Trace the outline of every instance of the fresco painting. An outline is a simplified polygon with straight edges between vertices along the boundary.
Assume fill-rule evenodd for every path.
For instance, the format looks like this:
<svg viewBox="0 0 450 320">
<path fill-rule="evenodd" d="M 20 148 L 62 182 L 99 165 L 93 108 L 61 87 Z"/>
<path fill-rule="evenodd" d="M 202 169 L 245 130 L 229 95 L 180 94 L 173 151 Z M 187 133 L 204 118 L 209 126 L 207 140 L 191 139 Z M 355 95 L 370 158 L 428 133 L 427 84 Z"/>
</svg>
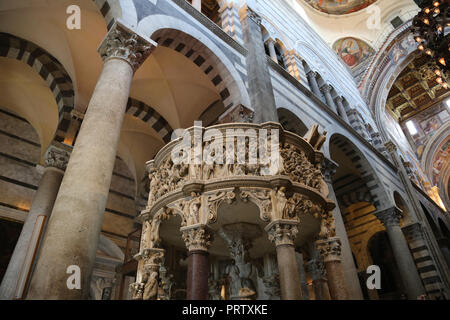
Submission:
<svg viewBox="0 0 450 320">
<path fill-rule="evenodd" d="M 359 11 L 363 9 L 377 1 L 375 0 L 306 0 L 304 1 L 317 10 L 328 14 L 341 15 Z"/>
<path fill-rule="evenodd" d="M 337 40 L 333 46 L 333 49 L 350 68 L 354 68 L 370 57 L 375 51 L 365 42 L 359 39 L 348 37 L 341 39 Z"/>
</svg>

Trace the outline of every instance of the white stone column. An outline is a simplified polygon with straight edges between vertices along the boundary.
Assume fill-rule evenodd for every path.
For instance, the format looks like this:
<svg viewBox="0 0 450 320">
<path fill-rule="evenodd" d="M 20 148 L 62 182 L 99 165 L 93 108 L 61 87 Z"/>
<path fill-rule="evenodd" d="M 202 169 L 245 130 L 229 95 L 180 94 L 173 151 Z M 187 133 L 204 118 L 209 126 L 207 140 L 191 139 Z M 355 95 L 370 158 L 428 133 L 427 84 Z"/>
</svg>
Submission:
<svg viewBox="0 0 450 320">
<path fill-rule="evenodd" d="M 343 104 L 343 97 L 339 96 L 336 98 L 336 102 L 338 113 L 345 122 L 349 123 L 349 119 L 348 118 L 347 113 Z"/>
<path fill-rule="evenodd" d="M 90 280 L 95 258 L 116 155 L 117 147 L 127 103 L 133 74 L 150 54 L 156 44 L 152 41 L 139 36 L 125 26 L 116 22 L 110 30 L 100 47 L 99 51 L 104 61 L 103 69 L 89 104 L 74 148 L 53 209 L 27 297 L 29 299 L 86 299 L 88 296 Z M 81 277 L 81 289 L 69 289 L 66 284 L 68 278 L 67 269 L 70 265 L 80 267 Z"/>
<path fill-rule="evenodd" d="M 309 82 L 310 87 L 313 93 L 321 100 L 322 100 L 322 94 L 319 87 L 317 80 L 317 73 L 313 71 L 309 71 L 307 74 L 307 75 Z"/>
<path fill-rule="evenodd" d="M 278 64 L 278 58 L 275 49 L 275 41 L 271 38 L 269 38 L 266 42 L 269 50 L 269 54 L 272 60 Z"/>
<path fill-rule="evenodd" d="M 33 199 L 31 207 L 24 224 L 20 235 L 9 263 L 0 288 L 0 299 L 22 299 L 27 286 L 27 280 L 31 272 L 35 257 L 40 241 L 40 236 L 49 217 L 52 211 L 70 154 L 69 155 L 68 149 L 58 148 L 51 144 L 45 155 L 45 162 L 46 166 Z"/>
<path fill-rule="evenodd" d="M 325 97 L 327 105 L 336 113 L 337 113 L 337 107 L 335 104 L 331 94 L 332 86 L 328 85 L 323 85 L 325 86 L 322 86 L 321 90 Z"/>
</svg>

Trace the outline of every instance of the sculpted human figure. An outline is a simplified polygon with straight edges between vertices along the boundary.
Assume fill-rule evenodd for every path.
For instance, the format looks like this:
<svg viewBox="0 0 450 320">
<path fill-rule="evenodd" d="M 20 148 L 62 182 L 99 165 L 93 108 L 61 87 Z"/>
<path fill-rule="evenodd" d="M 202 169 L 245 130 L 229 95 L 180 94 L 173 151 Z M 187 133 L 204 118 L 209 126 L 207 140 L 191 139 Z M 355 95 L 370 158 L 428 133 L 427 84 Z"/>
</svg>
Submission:
<svg viewBox="0 0 450 320">
<path fill-rule="evenodd" d="M 276 206 L 275 217 L 274 215 L 273 219 L 282 219 L 285 208 L 287 201 L 285 193 L 286 192 L 286 188 L 285 187 L 281 187 L 277 190 L 276 195 Z"/>
<path fill-rule="evenodd" d="M 192 200 L 188 201 L 185 205 L 184 210 L 184 212 L 186 216 L 186 220 L 187 226 L 189 226 L 194 225 L 199 223 L 199 212 L 201 204 L 201 200 L 194 191 L 191 194 Z"/>
<path fill-rule="evenodd" d="M 156 300 L 158 293 L 158 273 L 155 271 L 149 271 L 151 272 L 145 274 L 143 278 L 143 282 L 145 283 L 144 288 L 143 296 L 143 300 Z"/>
</svg>

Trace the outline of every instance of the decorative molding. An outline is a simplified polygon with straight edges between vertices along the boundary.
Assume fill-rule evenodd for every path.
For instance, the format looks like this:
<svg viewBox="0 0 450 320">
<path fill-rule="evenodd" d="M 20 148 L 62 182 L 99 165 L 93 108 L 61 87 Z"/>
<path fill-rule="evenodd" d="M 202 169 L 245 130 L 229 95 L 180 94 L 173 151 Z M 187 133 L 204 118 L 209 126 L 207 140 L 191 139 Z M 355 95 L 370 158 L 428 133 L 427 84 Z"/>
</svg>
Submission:
<svg viewBox="0 0 450 320">
<path fill-rule="evenodd" d="M 210 230 L 208 226 L 201 224 L 180 228 L 182 235 L 182 237 L 189 251 L 208 251 L 211 244 L 213 240 L 213 234 L 211 230 Z"/>
<path fill-rule="evenodd" d="M 61 148 L 54 145 L 51 145 L 47 150 L 45 154 L 45 163 L 46 167 L 50 167 L 60 169 L 60 170 L 65 171 L 70 157 L 70 152 L 67 151 Z"/>
<path fill-rule="evenodd" d="M 400 220 L 402 217 L 402 211 L 398 208 L 394 206 L 395 207 L 391 207 L 384 210 L 378 211 L 373 213 L 383 224 L 387 228 L 394 226 L 399 226 L 400 224 Z"/>
<path fill-rule="evenodd" d="M 316 241 L 316 244 L 317 248 L 325 263 L 332 262 L 337 262 L 341 261 L 341 242 L 340 238 L 336 237 L 332 237 L 330 238 Z"/>
<path fill-rule="evenodd" d="M 275 246 L 288 245 L 294 245 L 295 238 L 298 233 L 298 228 L 299 222 L 291 220 L 276 220 L 267 225 L 265 229 L 268 234 L 269 241 L 274 242 Z"/>
</svg>

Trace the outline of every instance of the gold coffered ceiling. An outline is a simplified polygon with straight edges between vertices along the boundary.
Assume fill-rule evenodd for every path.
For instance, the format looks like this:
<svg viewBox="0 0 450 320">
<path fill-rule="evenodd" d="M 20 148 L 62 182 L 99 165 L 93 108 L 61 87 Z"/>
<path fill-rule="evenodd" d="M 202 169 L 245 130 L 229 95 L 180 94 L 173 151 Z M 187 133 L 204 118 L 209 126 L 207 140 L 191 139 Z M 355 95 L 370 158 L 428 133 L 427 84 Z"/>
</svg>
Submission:
<svg viewBox="0 0 450 320">
<path fill-rule="evenodd" d="M 388 96 L 386 107 L 390 112 L 399 122 L 403 122 L 418 113 L 427 109 L 446 98 L 450 95 L 450 91 L 444 88 L 435 81 L 436 78 L 429 66 L 429 57 L 422 53 L 416 57 L 400 74 L 395 81 Z"/>
</svg>

